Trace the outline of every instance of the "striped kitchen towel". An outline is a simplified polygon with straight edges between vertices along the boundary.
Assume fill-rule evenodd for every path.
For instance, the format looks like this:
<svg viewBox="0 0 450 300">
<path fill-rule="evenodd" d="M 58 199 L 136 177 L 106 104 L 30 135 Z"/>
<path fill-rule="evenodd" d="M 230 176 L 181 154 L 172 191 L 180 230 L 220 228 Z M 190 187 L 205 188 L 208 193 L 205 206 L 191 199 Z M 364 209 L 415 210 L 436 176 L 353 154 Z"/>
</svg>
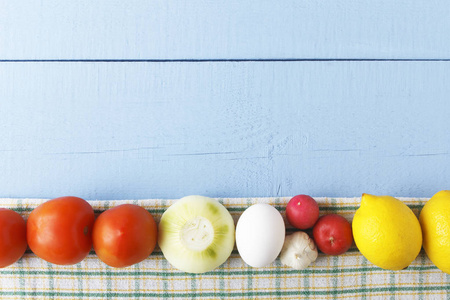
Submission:
<svg viewBox="0 0 450 300">
<path fill-rule="evenodd" d="M 345 254 L 338 256 L 328 256 L 320 253 L 316 262 L 304 270 L 298 271 L 282 265 L 278 259 L 268 267 L 258 269 L 250 267 L 244 263 L 235 249 L 229 259 L 220 267 L 210 272 L 202 274 L 188 274 L 174 269 L 164 258 L 160 250 L 156 248 L 153 254 L 143 262 L 123 269 L 114 269 L 104 264 L 98 259 L 93 251 L 80 263 L 70 266 L 53 265 L 38 258 L 28 250 L 22 259 L 10 266 L 0 270 L 0 299 L 159 299 L 213 299 L 344 299 L 450 299 L 450 276 L 437 269 L 422 251 L 415 261 L 406 270 L 390 271 L 381 269 L 368 262 L 354 246 Z M 286 205 L 290 198 L 220 198 L 219 201 L 227 207 L 236 222 L 243 211 L 253 203 L 268 203 L 277 208 L 284 217 Z M 151 199 L 147 200 L 89 201 L 97 214 L 111 207 L 125 203 L 132 203 L 142 206 L 151 212 L 157 222 L 163 213 L 175 200 Z M 351 221 L 360 203 L 360 198 L 316 198 L 321 210 L 321 214 L 337 213 Z M 12 209 L 20 213 L 26 218 L 33 209 L 46 200 L 32 199 L 0 199 L 1 206 Z M 411 198 L 399 198 L 417 214 L 427 199 Z M 296 231 L 286 223 L 288 233 Z"/>
</svg>

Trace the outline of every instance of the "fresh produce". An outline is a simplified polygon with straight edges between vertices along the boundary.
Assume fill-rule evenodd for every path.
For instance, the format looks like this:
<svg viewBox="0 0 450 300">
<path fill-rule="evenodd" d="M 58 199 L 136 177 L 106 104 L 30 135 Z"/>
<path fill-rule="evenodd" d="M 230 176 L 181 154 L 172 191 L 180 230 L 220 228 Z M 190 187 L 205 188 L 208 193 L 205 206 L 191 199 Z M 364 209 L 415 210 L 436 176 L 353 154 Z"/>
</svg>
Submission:
<svg viewBox="0 0 450 300">
<path fill-rule="evenodd" d="M 306 229 L 311 228 L 315 224 L 319 217 L 319 207 L 316 201 L 311 197 L 307 195 L 297 195 L 291 199 L 288 203 L 286 207 L 286 215 L 287 219 L 291 225 L 299 229 Z"/>
<path fill-rule="evenodd" d="M 441 270 L 446 273 L 450 274 L 450 194 L 450 190 L 445 190 L 437 193 L 425 204 L 420 214 L 419 219 L 423 235 L 423 248 L 432 262 Z"/>
<path fill-rule="evenodd" d="M 109 209 L 100 214 L 94 224 L 93 231 L 93 243 L 94 249 L 98 257 L 105 263 L 110 266 L 118 268 L 125 267 L 141 262 L 149 256 L 153 251 L 156 245 L 157 239 L 157 226 L 151 214 L 142 207 L 131 204 L 124 204 Z"/>
<path fill-rule="evenodd" d="M 408 267 L 420 252 L 422 244 L 422 234 L 420 225 L 417 218 L 410 208 L 398 199 L 388 196 L 375 196 L 363 193 L 360 207 L 355 213 L 352 224 L 354 239 L 357 247 L 364 256 L 372 263 L 384 269 L 395 270 L 400 270 Z"/>
<path fill-rule="evenodd" d="M 24 219 L 16 212 L 5 208 L 0 208 L 0 268 L 2 268 L 10 265 L 17 261 L 25 252 L 27 247 L 26 234 L 26 223 Z"/>
<path fill-rule="evenodd" d="M 318 256 L 318 252 L 313 240 L 309 237 L 307 233 L 299 231 L 285 237 L 284 244 L 280 254 L 280 259 L 283 264 L 291 267 L 295 269 L 300 270 L 307 268 L 310 264 L 316 260 Z"/>
<path fill-rule="evenodd" d="M 351 246 L 353 242 L 352 230 L 351 225 L 345 218 L 339 215 L 335 214 L 329 214 L 321 217 L 319 219 L 313 228 L 313 236 L 317 246 L 319 250 L 326 254 L 331 255 L 339 255 L 345 253 Z"/>
<path fill-rule="evenodd" d="M 283 219 L 277 209 L 267 204 L 254 204 L 245 210 L 239 219 L 236 228 L 236 243 L 238 251 L 242 259 L 249 265 L 253 267 L 263 267 L 268 265 L 276 259 L 282 249 L 285 237 L 285 227 Z"/>
<path fill-rule="evenodd" d="M 30 249 L 39 257 L 51 263 L 62 265 L 68 265 L 75 264 L 83 260 L 92 248 L 92 230 L 95 218 L 93 210 L 89 203 L 80 198 L 67 196 L 53 199 L 42 204 L 33 210 L 29 216 L 27 223 L 27 239 Z"/>
<path fill-rule="evenodd" d="M 159 225 L 159 245 L 165 257 L 174 267 L 186 272 L 193 273 L 201 273 L 210 271 L 216 268 L 225 262 L 231 254 L 234 246 L 235 236 L 235 231 L 234 222 L 230 214 L 226 208 L 215 199 L 199 196 L 189 196 L 181 199 L 176 202 L 167 209 L 162 216 Z"/>
</svg>

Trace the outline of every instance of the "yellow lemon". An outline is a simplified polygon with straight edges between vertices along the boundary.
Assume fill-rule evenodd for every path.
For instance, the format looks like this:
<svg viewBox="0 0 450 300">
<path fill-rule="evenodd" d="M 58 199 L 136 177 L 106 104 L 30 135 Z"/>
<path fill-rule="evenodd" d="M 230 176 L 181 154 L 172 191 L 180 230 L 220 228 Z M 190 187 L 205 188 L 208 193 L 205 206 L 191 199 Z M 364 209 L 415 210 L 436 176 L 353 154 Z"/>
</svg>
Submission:
<svg viewBox="0 0 450 300">
<path fill-rule="evenodd" d="M 405 268 L 416 258 L 420 251 L 422 246 L 422 234 L 419 222 L 416 216 L 409 207 L 399 200 L 393 197 L 387 196 L 376 196 L 363 193 L 360 207 L 356 212 L 353 219 L 352 226 L 355 244 L 361 253 L 372 263 L 384 269 L 395 270 L 400 270 Z"/>
<path fill-rule="evenodd" d="M 425 251 L 432 262 L 441 270 L 446 273 L 450 274 L 450 195 L 450 191 L 446 190 L 447 191 L 441 191 L 434 195 L 424 206 L 420 214 L 419 219 L 422 228 L 423 238 L 423 246 Z"/>
</svg>

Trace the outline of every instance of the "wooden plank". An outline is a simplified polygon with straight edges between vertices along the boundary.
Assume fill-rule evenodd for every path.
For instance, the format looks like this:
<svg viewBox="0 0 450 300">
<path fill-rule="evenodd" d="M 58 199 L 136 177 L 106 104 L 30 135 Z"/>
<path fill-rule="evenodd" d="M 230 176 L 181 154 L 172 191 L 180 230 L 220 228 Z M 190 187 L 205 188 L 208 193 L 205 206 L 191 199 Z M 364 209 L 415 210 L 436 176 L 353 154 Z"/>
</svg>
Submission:
<svg viewBox="0 0 450 300">
<path fill-rule="evenodd" d="M 222 3 L 208 0 L 186 1 L 103 0 L 93 1 L 88 0 L 66 1 L 50 0 L 36 1 L 16 0 L 12 1 L 0 0 L 0 60 L 67 59 L 301 59 L 450 59 L 450 6 L 446 0 L 391 1 L 318 0 L 306 1 L 289 0 L 281 1 L 252 1 L 230 0 Z"/>
<path fill-rule="evenodd" d="M 217 197 L 288 196 L 301 193 L 330 196 L 359 196 L 362 192 L 408 196 L 429 196 L 441 189 L 448 188 L 450 150 L 449 128 L 450 62 L 326 62 L 258 63 L 0 63 L 0 197 L 53 197 L 70 194 L 93 199 L 175 198 L 191 194 L 201 194 Z"/>
</svg>

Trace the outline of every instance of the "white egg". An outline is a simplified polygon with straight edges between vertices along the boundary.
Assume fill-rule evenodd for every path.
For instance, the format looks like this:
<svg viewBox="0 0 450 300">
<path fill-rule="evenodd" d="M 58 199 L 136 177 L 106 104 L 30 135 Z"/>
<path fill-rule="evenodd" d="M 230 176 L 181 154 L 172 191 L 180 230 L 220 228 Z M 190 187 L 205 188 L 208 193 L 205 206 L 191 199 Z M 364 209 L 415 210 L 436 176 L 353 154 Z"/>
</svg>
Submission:
<svg viewBox="0 0 450 300">
<path fill-rule="evenodd" d="M 263 267 L 272 263 L 278 256 L 282 248 L 285 237 L 285 225 L 282 217 L 278 210 L 267 204 L 255 204 L 246 209 L 240 217 L 237 223 L 236 230 L 236 245 L 241 258 L 249 265 L 253 267 Z"/>
</svg>

